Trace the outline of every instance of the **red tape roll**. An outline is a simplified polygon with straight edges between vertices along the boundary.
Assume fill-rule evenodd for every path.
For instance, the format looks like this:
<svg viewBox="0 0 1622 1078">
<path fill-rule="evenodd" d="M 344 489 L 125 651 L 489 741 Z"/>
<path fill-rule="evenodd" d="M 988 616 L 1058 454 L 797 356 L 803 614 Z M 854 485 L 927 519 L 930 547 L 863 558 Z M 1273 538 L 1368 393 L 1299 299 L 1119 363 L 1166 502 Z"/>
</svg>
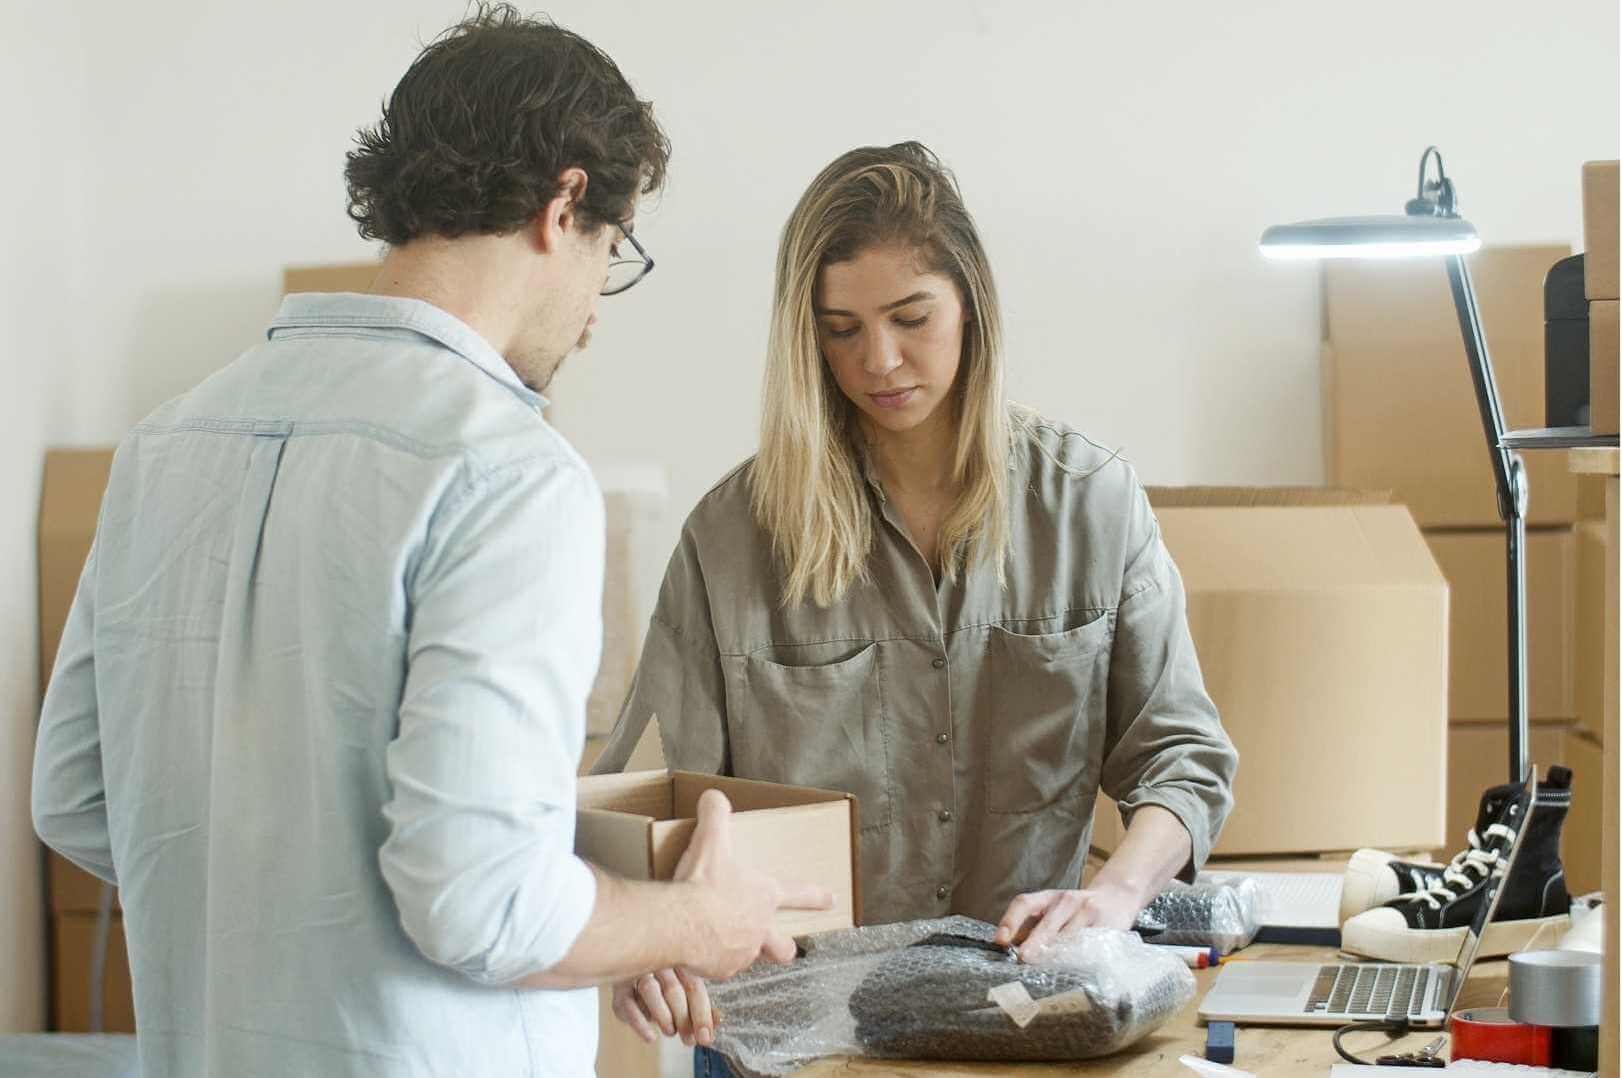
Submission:
<svg viewBox="0 0 1622 1078">
<path fill-rule="evenodd" d="M 1552 1030 L 1547 1027 L 1528 1025 L 1511 1020 L 1506 1007 L 1455 1012 L 1449 1020 L 1451 1061 L 1470 1060 L 1549 1067 L 1552 1059 Z"/>
</svg>

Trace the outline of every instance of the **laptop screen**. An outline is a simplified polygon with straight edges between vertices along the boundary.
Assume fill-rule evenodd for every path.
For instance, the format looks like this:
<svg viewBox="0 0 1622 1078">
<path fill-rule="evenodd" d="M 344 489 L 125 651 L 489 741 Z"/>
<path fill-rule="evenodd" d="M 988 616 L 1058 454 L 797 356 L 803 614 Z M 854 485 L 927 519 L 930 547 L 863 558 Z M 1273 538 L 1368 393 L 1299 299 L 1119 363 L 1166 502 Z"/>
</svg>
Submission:
<svg viewBox="0 0 1622 1078">
<path fill-rule="evenodd" d="M 1531 767 L 1525 794 L 1519 797 L 1498 823 L 1511 829 L 1514 833 L 1507 855 L 1499 859 L 1492 867 L 1487 885 L 1487 894 L 1466 931 L 1459 955 L 1454 964 L 1455 971 L 1447 1000 L 1446 1013 L 1451 1013 L 1479 951 L 1485 930 L 1498 906 L 1504 883 L 1517 857 L 1537 802 L 1536 767 Z"/>
</svg>

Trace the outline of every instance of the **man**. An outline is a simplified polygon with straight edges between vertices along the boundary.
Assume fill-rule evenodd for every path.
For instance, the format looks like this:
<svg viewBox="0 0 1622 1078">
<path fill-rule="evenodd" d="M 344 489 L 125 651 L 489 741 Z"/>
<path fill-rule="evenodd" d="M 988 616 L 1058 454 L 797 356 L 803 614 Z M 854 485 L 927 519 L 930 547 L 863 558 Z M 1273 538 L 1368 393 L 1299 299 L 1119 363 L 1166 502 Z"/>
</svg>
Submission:
<svg viewBox="0 0 1622 1078">
<path fill-rule="evenodd" d="M 786 962 L 793 945 L 770 931 L 778 904 L 826 905 L 828 895 L 784 891 L 731 861 L 726 800 L 713 794 L 675 884 L 634 884 L 608 877 L 572 856 L 574 797 L 586 697 L 599 660 L 604 535 L 600 494 L 582 460 L 542 419 L 543 389 L 563 357 L 588 336 L 599 294 L 624 289 L 651 266 L 630 238 L 636 199 L 661 185 L 669 144 L 609 57 L 575 35 L 502 6 L 483 9 L 426 48 L 348 159 L 349 208 L 363 235 L 390 244 L 372 295 L 289 296 L 262 344 L 137 426 L 118 447 L 97 533 L 60 648 L 39 731 L 33 793 L 35 826 L 47 843 L 121 890 L 146 1075 L 580 1075 L 593 1069 L 596 985 L 674 964 L 699 975 L 730 976 L 764 951 Z"/>
</svg>

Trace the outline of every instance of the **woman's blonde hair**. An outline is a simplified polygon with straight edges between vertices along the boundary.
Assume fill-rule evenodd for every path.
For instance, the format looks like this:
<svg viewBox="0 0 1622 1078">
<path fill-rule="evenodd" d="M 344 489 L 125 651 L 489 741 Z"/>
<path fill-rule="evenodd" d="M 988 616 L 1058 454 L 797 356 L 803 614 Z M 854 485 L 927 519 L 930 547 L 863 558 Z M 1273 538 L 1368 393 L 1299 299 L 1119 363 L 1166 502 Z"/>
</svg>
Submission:
<svg viewBox="0 0 1622 1078">
<path fill-rule="evenodd" d="M 986 253 L 953 177 L 930 150 L 915 141 L 887 147 L 866 147 L 847 152 L 825 168 L 803 194 L 784 227 L 778 253 L 759 446 L 752 472 L 752 506 L 758 522 L 770 537 L 784 574 L 781 600 L 786 607 L 810 600 L 825 607 L 841 599 L 853 583 L 865 579 L 875 524 L 867 496 L 856 409 L 839 388 L 820 352 L 813 301 L 821 269 L 877 246 L 900 245 L 916 250 L 924 267 L 954 280 L 968 315 L 959 370 L 952 391 L 942 407 L 953 407 L 958 427 L 952 474 L 960 494 L 943 519 L 939 539 L 943 570 L 952 581 L 973 560 L 991 565 L 1002 579 L 1009 532 L 1009 468 L 1011 421 L 1005 398 L 1001 310 Z"/>
</svg>

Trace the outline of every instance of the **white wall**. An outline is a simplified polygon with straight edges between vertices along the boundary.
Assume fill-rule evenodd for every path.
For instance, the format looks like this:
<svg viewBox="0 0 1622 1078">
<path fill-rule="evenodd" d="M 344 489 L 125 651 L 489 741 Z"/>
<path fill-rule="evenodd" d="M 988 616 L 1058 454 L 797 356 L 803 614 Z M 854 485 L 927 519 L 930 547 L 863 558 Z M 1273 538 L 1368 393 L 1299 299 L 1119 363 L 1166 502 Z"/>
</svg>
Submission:
<svg viewBox="0 0 1622 1078">
<path fill-rule="evenodd" d="M 550 2 L 550 14 L 605 47 L 661 113 L 676 146 L 671 185 L 638 227 L 660 267 L 632 293 L 605 301 L 595 344 L 558 378 L 558 422 L 597 463 L 664 461 L 671 471 L 672 509 L 659 550 L 668 550 L 687 507 L 752 447 L 774 243 L 791 203 L 822 164 L 852 145 L 921 137 L 954 166 L 989 246 L 1007 307 L 1014 395 L 1127 450 L 1150 482 L 1311 482 L 1320 479 L 1317 276 L 1310 268 L 1262 263 L 1253 242 L 1272 221 L 1401 208 L 1426 143 L 1441 145 L 1469 215 L 1490 243 L 1579 239 L 1579 163 L 1618 155 L 1618 15 L 1614 0 L 1571 0 L 1555 6 L 1484 0 L 1441 16 L 1395 0 L 1333 5 L 1283 2 L 1134 4 L 1016 3 Z M 104 442 L 254 341 L 276 305 L 282 265 L 369 256 L 343 214 L 342 154 L 425 39 L 462 12 L 460 0 L 291 0 L 203 5 L 160 0 L 140 5 L 21 5 L 0 45 L 0 86 L 16 114 L 0 190 L 26 207 L 4 257 L 10 374 L 0 495 L 26 510 L 0 525 L 0 602 L 13 611 L 0 657 L 0 696 L 18 716 L 0 749 L 12 754 L 33 710 L 32 526 L 41 445 Z M 0 854 L 26 846 L 18 761 L 0 780 Z M 33 939 L 7 938 L 17 900 L 0 895 L 0 953 L 28 954 Z M 0 1023 L 26 1024 L 32 1002 L 0 986 Z"/>
</svg>

